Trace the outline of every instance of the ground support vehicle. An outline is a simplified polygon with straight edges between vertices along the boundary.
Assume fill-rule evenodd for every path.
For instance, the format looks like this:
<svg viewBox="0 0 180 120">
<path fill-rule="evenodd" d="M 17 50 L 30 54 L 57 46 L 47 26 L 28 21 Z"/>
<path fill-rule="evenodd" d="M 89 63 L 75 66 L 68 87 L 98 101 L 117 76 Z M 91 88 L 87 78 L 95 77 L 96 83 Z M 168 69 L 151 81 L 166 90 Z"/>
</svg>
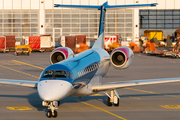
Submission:
<svg viewBox="0 0 180 120">
<path fill-rule="evenodd" d="M 164 55 L 169 57 L 170 58 L 179 58 L 180 57 L 180 53 L 179 52 L 171 51 L 168 51 L 164 52 Z"/>
<path fill-rule="evenodd" d="M 147 54 L 148 56 L 155 55 L 155 51 L 144 51 L 143 53 Z"/>
<path fill-rule="evenodd" d="M 151 55 L 155 55 L 161 57 L 166 57 L 164 56 L 171 58 L 179 58 L 180 56 L 180 52 L 173 51 L 169 51 L 166 50 L 162 51 L 145 51 L 143 52 L 149 56 Z"/>
<path fill-rule="evenodd" d="M 29 55 L 30 54 L 32 50 L 30 46 L 28 45 L 16 45 L 15 48 L 15 55 L 17 56 L 22 53 L 26 54 L 28 57 Z"/>
</svg>

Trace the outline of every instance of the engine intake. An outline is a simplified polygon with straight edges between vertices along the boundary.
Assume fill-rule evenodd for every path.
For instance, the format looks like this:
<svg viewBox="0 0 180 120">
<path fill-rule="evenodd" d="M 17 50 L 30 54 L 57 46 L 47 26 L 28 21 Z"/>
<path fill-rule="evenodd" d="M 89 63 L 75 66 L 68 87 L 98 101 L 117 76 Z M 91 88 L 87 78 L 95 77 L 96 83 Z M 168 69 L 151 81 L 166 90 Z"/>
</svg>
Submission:
<svg viewBox="0 0 180 120">
<path fill-rule="evenodd" d="M 113 51 L 111 54 L 111 60 L 110 58 L 111 63 L 113 66 L 114 67 L 117 69 L 123 69 L 127 68 L 131 65 L 133 58 L 134 55 L 133 54 L 132 50 L 130 48 L 126 47 L 119 47 L 114 50 Z"/>
<path fill-rule="evenodd" d="M 54 64 L 68 58 L 73 56 L 74 54 L 74 53 L 70 48 L 66 47 L 59 47 L 57 48 L 51 52 L 50 57 L 50 63 L 53 64 Z"/>
</svg>

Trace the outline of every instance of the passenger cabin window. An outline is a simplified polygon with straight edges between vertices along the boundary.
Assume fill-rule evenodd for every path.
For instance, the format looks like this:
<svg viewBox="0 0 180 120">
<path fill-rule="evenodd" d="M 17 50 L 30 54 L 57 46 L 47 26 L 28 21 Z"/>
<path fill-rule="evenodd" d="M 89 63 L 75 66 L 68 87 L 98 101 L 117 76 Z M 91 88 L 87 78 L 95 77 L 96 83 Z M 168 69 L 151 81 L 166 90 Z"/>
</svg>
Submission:
<svg viewBox="0 0 180 120">
<path fill-rule="evenodd" d="M 47 72 L 46 70 L 42 76 L 42 78 L 56 78 L 54 79 L 59 78 L 68 78 L 68 74 L 67 76 L 66 71 L 62 70 L 52 71 L 54 70 L 47 70 Z"/>
</svg>

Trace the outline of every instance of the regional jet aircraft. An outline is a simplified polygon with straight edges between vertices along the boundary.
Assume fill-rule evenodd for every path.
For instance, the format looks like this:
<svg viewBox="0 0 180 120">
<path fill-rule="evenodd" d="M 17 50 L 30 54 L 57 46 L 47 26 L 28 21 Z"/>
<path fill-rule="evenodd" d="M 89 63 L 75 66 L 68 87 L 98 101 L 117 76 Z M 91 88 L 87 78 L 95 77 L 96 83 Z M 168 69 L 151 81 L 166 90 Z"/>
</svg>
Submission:
<svg viewBox="0 0 180 120">
<path fill-rule="evenodd" d="M 105 4 L 99 6 L 79 5 L 63 5 L 55 4 L 55 7 L 69 7 L 74 8 L 95 9 L 100 10 L 100 14 L 99 29 L 98 38 L 91 49 L 75 55 L 71 49 L 66 47 L 59 47 L 54 50 L 50 55 L 50 59 L 51 65 L 44 69 L 40 77 L 38 82 L 21 80 L 14 80 L 0 79 L 0 83 L 4 84 L 8 84 L 17 85 L 28 87 L 37 88 L 38 93 L 42 101 L 42 105 L 46 106 L 50 109 L 47 113 L 47 117 L 57 117 L 57 113 L 56 109 L 57 109 L 59 105 L 59 101 L 68 96 L 77 96 L 79 97 L 91 95 L 103 91 L 108 97 L 107 101 L 108 106 L 119 106 L 119 100 L 120 98 L 116 90 L 116 89 L 121 88 L 140 85 L 154 84 L 172 82 L 176 82 L 180 81 L 180 78 L 164 79 L 142 80 L 122 82 L 115 82 L 102 84 L 101 82 L 103 77 L 106 75 L 109 69 L 110 65 L 117 69 L 123 69 L 128 68 L 131 64 L 134 56 L 132 50 L 127 47 L 119 47 L 112 51 L 110 56 L 104 49 L 104 32 L 105 16 L 106 10 L 111 9 L 131 8 L 132 7 L 156 6 L 156 3 L 152 4 L 147 4 L 125 5 L 108 5 L 108 2 L 103 3 Z M 109 89 L 110 93 L 107 92 Z"/>
</svg>

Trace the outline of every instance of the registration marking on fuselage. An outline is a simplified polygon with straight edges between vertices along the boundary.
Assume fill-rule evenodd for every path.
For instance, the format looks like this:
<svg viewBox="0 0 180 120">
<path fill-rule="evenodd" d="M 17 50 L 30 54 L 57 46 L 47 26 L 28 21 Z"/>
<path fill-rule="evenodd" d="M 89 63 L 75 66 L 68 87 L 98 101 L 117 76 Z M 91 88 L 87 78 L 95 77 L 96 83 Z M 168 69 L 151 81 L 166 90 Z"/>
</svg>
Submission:
<svg viewBox="0 0 180 120">
<path fill-rule="evenodd" d="M 23 107 L 6 107 L 7 109 L 12 110 L 31 110 L 33 109 L 25 106 L 21 106 Z"/>
</svg>

